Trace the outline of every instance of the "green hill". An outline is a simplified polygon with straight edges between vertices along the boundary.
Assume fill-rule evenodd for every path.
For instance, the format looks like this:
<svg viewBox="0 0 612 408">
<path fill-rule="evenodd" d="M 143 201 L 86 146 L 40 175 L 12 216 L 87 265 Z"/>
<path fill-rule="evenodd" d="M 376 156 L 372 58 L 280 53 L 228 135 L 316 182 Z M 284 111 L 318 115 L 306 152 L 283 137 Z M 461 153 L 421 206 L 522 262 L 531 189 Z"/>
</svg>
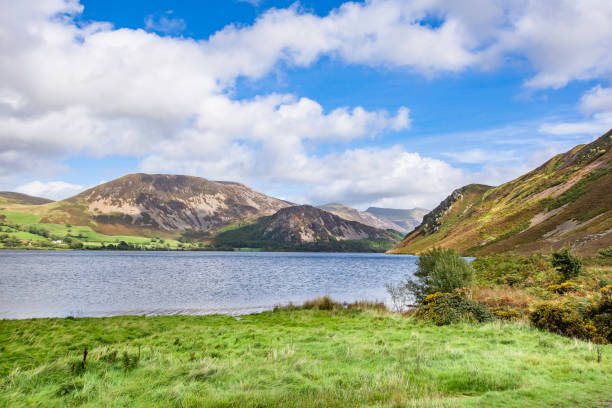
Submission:
<svg viewBox="0 0 612 408">
<path fill-rule="evenodd" d="M 0 191 L 0 205 L 12 204 L 33 205 L 38 205 L 45 204 L 53 202 L 53 200 L 48 199 L 40 197 L 31 196 L 26 194 L 14 192 L 4 191 Z"/>
<path fill-rule="evenodd" d="M 592 256 L 599 248 L 612 246 L 612 130 L 590 144 L 577 146 L 564 154 L 557 155 L 536 169 L 516 179 L 497 187 L 478 185 L 469 185 L 456 190 L 435 209 L 424 217 L 423 223 L 390 252 L 395 253 L 419 253 L 433 246 L 451 247 L 468 255 L 479 255 L 497 252 L 537 253 L 570 246 L 575 253 Z"/>
</svg>

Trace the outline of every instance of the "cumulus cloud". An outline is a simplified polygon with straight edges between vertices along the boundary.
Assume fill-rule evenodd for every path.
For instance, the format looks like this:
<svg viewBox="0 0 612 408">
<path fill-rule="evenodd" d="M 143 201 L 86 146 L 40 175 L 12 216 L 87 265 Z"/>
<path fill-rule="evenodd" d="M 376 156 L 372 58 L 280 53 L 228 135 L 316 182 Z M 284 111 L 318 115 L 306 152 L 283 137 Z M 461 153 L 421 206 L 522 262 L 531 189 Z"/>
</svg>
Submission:
<svg viewBox="0 0 612 408">
<path fill-rule="evenodd" d="M 15 191 L 33 196 L 42 197 L 57 200 L 63 199 L 79 193 L 84 190 L 83 186 L 60 181 L 50 181 L 46 182 L 34 181 L 20 186 L 15 189 Z"/>
<path fill-rule="evenodd" d="M 358 105 L 328 111 L 315 100 L 287 94 L 268 94 L 240 100 L 231 97 L 237 77 L 261 78 L 280 64 L 307 67 L 324 55 L 350 63 L 406 69 L 427 76 L 470 69 L 490 69 L 516 56 L 532 65 L 536 73 L 527 85 L 538 87 L 559 87 L 574 79 L 595 78 L 612 72 L 610 24 L 612 4 L 607 0 L 549 1 L 526 0 L 507 4 L 488 0 L 442 1 L 373 0 L 362 3 L 347 2 L 324 17 L 311 14 L 297 4 L 285 9 L 270 9 L 249 26 L 230 25 L 204 40 L 161 36 L 151 31 L 114 28 L 104 21 L 78 25 L 73 20 L 84 8 L 77 0 L 54 0 L 18 2 L 0 0 L 0 161 L 0 180 L 34 171 L 43 163 L 57 163 L 73 155 L 102 156 L 112 154 L 138 156 L 143 170 L 177 172 L 244 181 L 255 178 L 282 183 L 303 183 L 308 200 L 343 199 L 352 204 L 367 202 L 425 205 L 462 181 L 462 172 L 439 160 L 423 157 L 398 146 L 387 149 L 347 149 L 347 143 L 409 129 L 411 124 L 409 109 L 368 111 Z M 177 33 L 185 23 L 169 14 L 147 18 L 147 29 L 165 33 Z M 596 121 L 608 91 L 595 88 L 583 101 L 586 110 L 593 109 Z M 338 153 L 317 155 L 317 146 L 333 144 Z M 560 128 L 542 128 L 550 132 L 563 132 Z M 473 152 L 471 161 L 478 159 L 478 152 Z"/>
<path fill-rule="evenodd" d="M 612 88 L 601 87 L 601 85 L 597 85 L 582 96 L 580 104 L 580 107 L 585 113 L 590 114 L 604 112 L 612 112 Z"/>
<path fill-rule="evenodd" d="M 539 88 L 551 87 L 556 88 L 564 86 L 570 81 L 598 78 L 612 73 L 612 27 L 609 23 L 612 19 L 612 2 L 605 0 L 532 0 L 513 2 L 513 7 L 508 9 L 508 27 L 501 31 L 497 44 L 492 47 L 495 52 L 504 53 L 516 52 L 526 57 L 536 71 L 536 75 L 527 82 L 528 86 Z"/>
</svg>

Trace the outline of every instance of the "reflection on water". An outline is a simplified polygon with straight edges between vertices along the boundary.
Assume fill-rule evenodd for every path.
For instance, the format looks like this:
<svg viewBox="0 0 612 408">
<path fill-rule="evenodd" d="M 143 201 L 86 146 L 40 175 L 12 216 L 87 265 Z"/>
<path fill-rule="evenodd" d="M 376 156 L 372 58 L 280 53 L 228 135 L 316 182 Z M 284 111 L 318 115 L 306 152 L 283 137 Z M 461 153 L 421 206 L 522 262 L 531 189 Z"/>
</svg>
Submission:
<svg viewBox="0 0 612 408">
<path fill-rule="evenodd" d="M 379 254 L 200 252 L 7 251 L 0 251 L 0 318 L 56 317 L 71 316 L 103 316 L 129 314 L 200 314 L 215 313 L 242 314 L 260 311 L 292 301 L 296 303 L 322 295 L 327 294 L 340 301 L 364 299 L 389 301 L 384 286 L 387 282 L 396 282 L 414 271 L 416 258 L 411 256 L 395 256 Z"/>
</svg>

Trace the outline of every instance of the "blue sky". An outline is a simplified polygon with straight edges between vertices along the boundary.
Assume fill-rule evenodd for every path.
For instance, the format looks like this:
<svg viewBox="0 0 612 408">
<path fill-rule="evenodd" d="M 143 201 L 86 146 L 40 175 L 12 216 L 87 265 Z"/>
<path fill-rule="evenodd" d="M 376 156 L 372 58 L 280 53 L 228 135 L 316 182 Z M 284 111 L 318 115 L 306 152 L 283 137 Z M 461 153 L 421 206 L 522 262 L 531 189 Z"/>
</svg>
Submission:
<svg viewBox="0 0 612 408">
<path fill-rule="evenodd" d="M 612 127 L 612 28 L 601 22 L 612 21 L 612 5 L 606 1 L 547 1 L 501 2 L 471 0 L 463 2 L 375 0 L 367 2 L 317 1 L 130 1 L 51 0 L 20 5 L 2 1 L 3 22 L 13 41 L 0 44 L 4 65 L 0 90 L 0 188 L 61 199 L 93 185 L 133 172 L 177 173 L 242 182 L 268 194 L 300 202 L 318 204 L 335 201 L 361 208 L 371 205 L 401 208 L 433 207 L 453 189 L 472 182 L 498 184 L 510 180 L 579 143 L 589 142 Z"/>
</svg>

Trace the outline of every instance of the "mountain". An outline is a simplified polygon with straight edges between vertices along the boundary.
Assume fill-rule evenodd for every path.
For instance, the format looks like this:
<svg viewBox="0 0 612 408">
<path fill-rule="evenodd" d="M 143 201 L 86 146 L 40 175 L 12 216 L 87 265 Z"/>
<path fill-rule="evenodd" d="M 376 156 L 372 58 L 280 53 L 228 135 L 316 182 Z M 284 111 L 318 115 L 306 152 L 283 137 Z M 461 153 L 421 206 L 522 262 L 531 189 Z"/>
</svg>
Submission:
<svg viewBox="0 0 612 408">
<path fill-rule="evenodd" d="M 10 204 L 33 205 L 37 205 L 49 203 L 54 201 L 45 198 L 37 197 L 21 193 L 4 191 L 0 191 L 0 204 Z"/>
<path fill-rule="evenodd" d="M 279 209 L 290 206 L 288 202 L 271 197 L 251 189 L 240 183 L 219 181 L 211 181 L 198 177 L 178 175 L 146 174 L 132 174 L 89 189 L 67 201 L 86 203 L 88 211 L 98 223 L 121 223 L 155 229 L 170 231 L 210 231 L 232 223 L 275 213 Z"/>
<path fill-rule="evenodd" d="M 380 251 L 391 247 L 401 239 L 403 235 L 396 231 L 379 229 L 354 221 L 347 220 L 329 212 L 307 205 L 286 207 L 271 216 L 263 217 L 251 224 L 221 232 L 214 240 L 216 246 L 222 248 L 230 247 L 278 249 L 283 250 L 369 251 Z"/>
<path fill-rule="evenodd" d="M 495 252 L 507 252 L 528 253 L 545 252 L 567 246 L 579 255 L 592 255 L 600 248 L 612 246 L 612 129 L 590 144 L 577 146 L 566 153 L 557 155 L 536 169 L 516 179 L 497 187 L 481 185 L 468 185 L 456 190 L 431 212 L 424 217 L 423 223 L 390 252 L 395 253 L 418 253 L 434 246 L 451 247 L 467 255 L 480 255 Z"/>
<path fill-rule="evenodd" d="M 404 209 L 398 209 L 374 207 L 370 207 L 365 211 L 381 218 L 385 218 L 402 227 L 407 231 L 411 231 L 416 227 L 420 225 L 424 216 L 430 211 L 422 208 Z"/>
<path fill-rule="evenodd" d="M 338 203 L 332 203 L 320 206 L 318 208 L 336 215 L 346 220 L 359 222 L 372 227 L 382 229 L 391 229 L 405 233 L 409 231 L 407 229 L 385 218 L 380 217 L 370 213 L 361 211 Z"/>
<path fill-rule="evenodd" d="M 65 224 L 89 226 L 96 231 L 109 235 L 143 235 L 154 236 L 160 232 L 177 236 L 186 231 L 199 233 L 205 235 L 235 222 L 241 222 L 272 214 L 279 210 L 293 204 L 263 194 L 249 188 L 242 184 L 233 182 L 213 181 L 197 177 L 179 175 L 145 174 L 138 173 L 128 175 L 94 187 L 68 199 L 31 208 L 23 206 L 10 210 L 30 213 L 39 217 L 41 223 Z"/>
</svg>

